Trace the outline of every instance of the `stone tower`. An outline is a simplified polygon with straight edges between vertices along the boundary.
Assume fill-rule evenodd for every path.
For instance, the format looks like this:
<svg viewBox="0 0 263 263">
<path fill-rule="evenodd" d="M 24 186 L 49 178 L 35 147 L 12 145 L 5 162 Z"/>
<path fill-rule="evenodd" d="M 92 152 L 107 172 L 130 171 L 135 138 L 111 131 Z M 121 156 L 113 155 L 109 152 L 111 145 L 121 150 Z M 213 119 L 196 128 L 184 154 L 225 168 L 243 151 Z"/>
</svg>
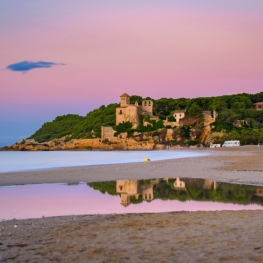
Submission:
<svg viewBox="0 0 263 263">
<path fill-rule="evenodd" d="M 120 107 L 122 107 L 130 105 L 130 96 L 128 94 L 124 93 L 124 94 L 120 96 Z"/>
<path fill-rule="evenodd" d="M 153 101 L 151 100 L 143 100 L 142 103 L 142 110 L 152 115 L 153 111 Z"/>
</svg>

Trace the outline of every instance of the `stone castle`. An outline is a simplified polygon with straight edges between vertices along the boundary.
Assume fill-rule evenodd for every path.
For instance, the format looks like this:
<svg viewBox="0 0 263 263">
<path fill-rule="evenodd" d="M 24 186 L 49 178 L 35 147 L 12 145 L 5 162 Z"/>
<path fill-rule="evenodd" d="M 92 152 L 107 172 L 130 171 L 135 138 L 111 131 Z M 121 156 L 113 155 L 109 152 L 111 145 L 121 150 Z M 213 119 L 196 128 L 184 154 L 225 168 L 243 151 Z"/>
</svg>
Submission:
<svg viewBox="0 0 263 263">
<path fill-rule="evenodd" d="M 120 96 L 120 107 L 116 107 L 116 125 L 120 124 L 121 123 L 128 122 L 132 123 L 133 127 L 133 128 L 137 128 L 140 124 L 141 116 L 150 116 L 150 119 L 158 120 L 159 119 L 157 116 L 153 116 L 153 101 L 151 100 L 142 100 L 142 105 L 139 105 L 137 101 L 135 104 L 130 104 L 130 97 L 128 94 L 124 93 L 124 94 Z"/>
<path fill-rule="evenodd" d="M 124 94 L 120 96 L 120 107 L 116 107 L 116 126 L 122 123 L 128 122 L 132 123 L 133 127 L 133 128 L 137 128 L 139 126 L 141 119 L 142 116 L 149 116 L 150 120 L 154 120 L 158 121 L 159 117 L 153 115 L 153 101 L 151 100 L 142 100 L 142 105 L 139 105 L 137 101 L 135 104 L 130 104 L 130 97 L 128 94 L 124 93 Z M 179 120 L 185 117 L 185 110 L 175 110 L 173 115 L 174 119 L 174 121 L 173 122 L 163 121 L 165 126 L 166 125 L 171 125 L 172 127 L 179 126 Z M 147 125 L 148 123 L 143 121 L 143 125 Z"/>
</svg>

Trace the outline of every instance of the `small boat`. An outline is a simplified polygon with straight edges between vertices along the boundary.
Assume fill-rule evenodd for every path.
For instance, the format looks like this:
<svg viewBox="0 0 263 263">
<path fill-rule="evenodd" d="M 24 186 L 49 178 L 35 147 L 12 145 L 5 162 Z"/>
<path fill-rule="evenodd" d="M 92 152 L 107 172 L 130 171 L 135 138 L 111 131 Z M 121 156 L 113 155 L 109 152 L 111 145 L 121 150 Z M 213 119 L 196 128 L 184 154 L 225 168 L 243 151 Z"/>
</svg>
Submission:
<svg viewBox="0 0 263 263">
<path fill-rule="evenodd" d="M 144 157 L 143 162 L 147 162 L 151 160 L 149 158 L 145 158 Z"/>
</svg>

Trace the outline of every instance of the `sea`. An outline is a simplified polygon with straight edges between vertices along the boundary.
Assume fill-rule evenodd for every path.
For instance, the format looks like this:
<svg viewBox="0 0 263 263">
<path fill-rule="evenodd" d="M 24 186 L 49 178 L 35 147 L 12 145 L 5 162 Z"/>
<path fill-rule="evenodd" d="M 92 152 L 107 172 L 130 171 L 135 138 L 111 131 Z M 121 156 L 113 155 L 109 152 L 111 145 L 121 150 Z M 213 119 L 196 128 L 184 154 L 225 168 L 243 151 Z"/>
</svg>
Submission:
<svg viewBox="0 0 263 263">
<path fill-rule="evenodd" d="M 160 150 L 156 151 L 38 151 L 34 152 L 26 151 L 4 151 L 0 152 L 0 173 L 7 172 L 21 171 L 45 169 L 56 168 L 69 167 L 93 165 L 112 164 L 125 163 L 142 162 L 144 158 L 148 158 L 152 161 L 192 157 L 196 157 L 208 155 L 208 153 L 183 150 Z"/>
</svg>

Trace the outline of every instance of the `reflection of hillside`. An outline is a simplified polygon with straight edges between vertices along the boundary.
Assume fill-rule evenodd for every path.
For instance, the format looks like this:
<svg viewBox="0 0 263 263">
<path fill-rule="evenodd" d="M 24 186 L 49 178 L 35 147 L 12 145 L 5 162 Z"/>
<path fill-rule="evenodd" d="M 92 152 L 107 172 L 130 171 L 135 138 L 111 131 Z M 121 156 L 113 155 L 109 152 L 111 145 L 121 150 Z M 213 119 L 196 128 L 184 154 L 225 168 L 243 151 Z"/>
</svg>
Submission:
<svg viewBox="0 0 263 263">
<path fill-rule="evenodd" d="M 220 183 L 220 184 L 215 181 L 207 179 L 183 178 L 165 178 L 165 180 L 162 180 L 159 185 L 155 189 L 154 195 L 156 199 L 169 200 L 176 200 L 185 201 L 189 200 L 206 201 L 212 201 L 228 203 L 246 204 L 255 203 L 259 204 L 263 204 L 263 187 L 259 188 L 255 186 L 230 184 L 224 183 Z M 260 190 L 262 193 L 260 196 Z"/>
<path fill-rule="evenodd" d="M 89 183 L 89 186 L 104 193 L 108 193 L 112 195 L 120 195 L 120 202 L 123 206 L 127 206 L 130 204 L 136 204 L 145 201 L 152 201 L 153 199 L 170 200 L 176 200 L 185 201 L 189 200 L 206 201 L 212 201 L 228 203 L 245 204 L 250 204 L 254 203 L 263 205 L 263 187 L 244 185 L 239 185 L 223 183 L 218 183 L 215 181 L 207 179 L 183 178 L 163 178 L 165 179 L 143 180 L 120 180 L 116 182 L 109 182 Z"/>
</svg>

